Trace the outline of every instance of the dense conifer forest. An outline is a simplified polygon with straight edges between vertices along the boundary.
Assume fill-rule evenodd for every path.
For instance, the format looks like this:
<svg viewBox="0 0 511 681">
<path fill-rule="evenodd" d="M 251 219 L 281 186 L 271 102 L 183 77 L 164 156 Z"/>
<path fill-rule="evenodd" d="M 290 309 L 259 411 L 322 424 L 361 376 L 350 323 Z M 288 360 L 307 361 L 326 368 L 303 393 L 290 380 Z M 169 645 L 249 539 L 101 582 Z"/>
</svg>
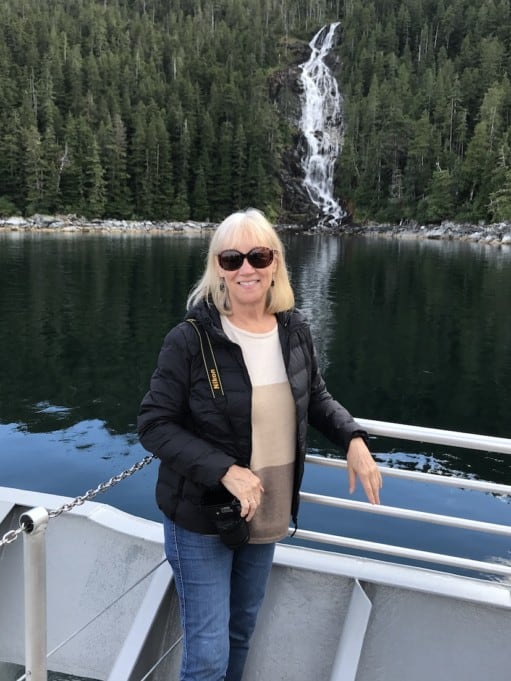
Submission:
<svg viewBox="0 0 511 681">
<path fill-rule="evenodd" d="M 272 98 L 271 78 L 292 65 L 317 30 L 326 23 L 340 21 L 336 72 L 344 99 L 345 129 L 343 150 L 336 168 L 336 194 L 347 204 L 355 219 L 437 221 L 446 218 L 476 222 L 511 219 L 511 14 L 509 0 L 183 0 L 0 0 L 0 214 L 71 213 L 91 217 L 216 220 L 236 208 L 252 205 L 265 209 L 274 220 L 281 215 L 283 187 L 279 179 L 283 156 L 296 142 L 296 127 Z"/>
</svg>

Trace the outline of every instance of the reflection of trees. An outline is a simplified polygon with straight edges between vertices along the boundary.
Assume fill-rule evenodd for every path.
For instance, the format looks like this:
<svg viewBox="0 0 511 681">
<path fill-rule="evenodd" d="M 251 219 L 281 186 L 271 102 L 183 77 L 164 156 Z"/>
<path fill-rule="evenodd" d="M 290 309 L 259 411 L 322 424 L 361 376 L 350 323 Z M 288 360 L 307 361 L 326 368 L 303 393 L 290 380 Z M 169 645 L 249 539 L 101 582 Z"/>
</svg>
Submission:
<svg viewBox="0 0 511 681">
<path fill-rule="evenodd" d="M 467 244 L 285 235 L 289 264 L 298 304 L 309 318 L 329 388 L 354 414 L 362 417 L 504 436 L 510 436 L 511 372 L 511 325 L 508 318 L 511 295 L 511 252 Z M 33 411 L 40 402 L 70 408 L 59 419 L 60 426 L 96 417 L 115 433 L 132 431 L 138 405 L 156 361 L 163 335 L 183 314 L 186 295 L 203 266 L 207 239 L 179 237 L 57 237 L 38 235 L 15 238 L 0 236 L 0 363 L 0 422 L 26 422 L 31 431 L 53 430 L 57 416 Z M 474 467 L 481 453 L 462 457 Z M 490 470 L 488 461 L 480 467 Z"/>
<path fill-rule="evenodd" d="M 423 242 L 385 241 L 352 243 L 345 253 L 346 264 L 336 281 L 339 319 L 343 322 L 337 326 L 335 337 L 336 348 L 351 348 L 340 376 L 333 366 L 334 380 L 345 384 L 354 413 L 369 418 L 504 436 L 509 436 L 509 408 L 511 400 L 511 328 L 507 311 L 511 297 L 510 255 L 496 249 L 453 243 L 440 245 Z"/>
<path fill-rule="evenodd" d="M 321 368 L 325 370 L 329 363 L 329 346 L 336 329 L 336 321 L 333 317 L 334 300 L 330 288 L 332 274 L 337 265 L 341 251 L 341 239 L 329 237 L 305 239 L 306 258 L 293 272 L 293 284 L 298 305 L 308 318 L 310 323 L 318 354 Z"/>
<path fill-rule="evenodd" d="M 133 426 L 139 401 L 148 384 L 164 334 L 183 314 L 186 295 L 202 266 L 202 249 L 188 238 L 174 237 L 94 237 L 78 239 L 41 235 L 14 241 L 3 237 L 0 248 L 0 314 L 4 322 L 0 328 L 0 357 L 3 377 L 0 386 L 1 420 L 14 422 L 42 420 L 27 412 L 32 406 L 44 401 L 72 408 L 72 420 L 98 417 L 104 419 L 110 428 L 123 432 Z"/>
</svg>

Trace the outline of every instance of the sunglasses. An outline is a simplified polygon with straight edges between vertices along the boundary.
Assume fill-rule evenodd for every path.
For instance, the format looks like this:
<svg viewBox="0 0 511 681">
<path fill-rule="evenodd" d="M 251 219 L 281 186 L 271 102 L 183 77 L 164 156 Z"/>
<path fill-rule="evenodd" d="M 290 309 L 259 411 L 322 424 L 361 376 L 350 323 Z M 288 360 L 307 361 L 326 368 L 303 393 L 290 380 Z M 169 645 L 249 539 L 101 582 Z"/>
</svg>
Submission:
<svg viewBox="0 0 511 681">
<path fill-rule="evenodd" d="M 274 250 L 267 247 L 254 247 L 247 253 L 243 253 L 235 249 L 230 249 L 222 251 L 218 256 L 218 261 L 221 268 L 227 271 L 235 271 L 241 268 L 245 258 L 251 266 L 257 269 L 262 269 L 267 267 L 273 262 L 274 256 Z"/>
</svg>

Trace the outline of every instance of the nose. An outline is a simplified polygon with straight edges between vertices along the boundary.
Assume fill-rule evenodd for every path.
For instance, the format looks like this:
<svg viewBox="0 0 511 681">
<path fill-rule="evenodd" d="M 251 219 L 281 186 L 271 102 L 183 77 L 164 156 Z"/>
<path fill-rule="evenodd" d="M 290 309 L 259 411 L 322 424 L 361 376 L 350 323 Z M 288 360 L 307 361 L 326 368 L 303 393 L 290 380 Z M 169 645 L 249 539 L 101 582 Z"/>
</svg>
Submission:
<svg viewBox="0 0 511 681">
<path fill-rule="evenodd" d="M 242 264 L 238 271 L 238 272 L 243 273 L 251 273 L 253 272 L 255 268 L 251 265 L 250 264 L 246 256 L 245 256 Z"/>
</svg>

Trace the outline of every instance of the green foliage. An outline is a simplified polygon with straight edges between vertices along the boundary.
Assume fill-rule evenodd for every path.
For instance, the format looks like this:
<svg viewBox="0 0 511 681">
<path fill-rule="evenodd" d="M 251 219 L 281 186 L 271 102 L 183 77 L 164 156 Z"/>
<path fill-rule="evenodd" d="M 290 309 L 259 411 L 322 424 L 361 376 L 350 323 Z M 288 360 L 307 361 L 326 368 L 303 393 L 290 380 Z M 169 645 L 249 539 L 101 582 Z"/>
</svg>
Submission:
<svg viewBox="0 0 511 681">
<path fill-rule="evenodd" d="M 511 221 L 511 169 L 508 169 L 505 173 L 503 179 L 498 188 L 490 194 L 490 198 L 489 209 L 492 219 L 496 221 Z"/>
<path fill-rule="evenodd" d="M 406 217 L 435 222 L 445 218 L 483 220 L 505 214 L 506 179 L 511 157 L 505 151 L 511 129 L 511 100 L 508 77 L 511 64 L 511 19 L 509 2 L 476 3 L 466 0 L 419 3 L 414 0 L 396 2 L 352 0 L 343 20 L 343 39 L 338 49 L 342 67 L 340 78 L 345 100 L 346 122 L 345 149 L 337 171 L 337 186 L 339 194 L 353 203 L 356 215 L 394 219 Z"/>
<path fill-rule="evenodd" d="M 443 219 L 452 217 L 454 206 L 453 183 L 452 177 L 449 170 L 443 170 L 438 167 L 433 174 L 431 182 L 425 203 L 425 219 L 429 222 L 439 222 Z"/>
<path fill-rule="evenodd" d="M 299 60 L 296 48 L 328 22 L 340 20 L 337 73 L 344 100 L 344 147 L 336 167 L 335 190 L 356 217 L 396 221 L 404 218 L 435 221 L 445 218 L 478 220 L 509 219 L 511 114 L 511 13 L 509 2 L 386 0 L 145 0 L 138 3 L 125 0 L 0 0 L 0 196 L 23 213 L 67 211 L 94 217 L 217 220 L 233 209 L 255 205 L 278 218 L 282 191 L 278 179 L 284 151 L 295 142 L 287 116 L 293 95 L 284 95 L 280 112 L 273 101 L 269 82 L 276 72 Z"/>
<path fill-rule="evenodd" d="M 8 198 L 0 195 L 0 217 L 9 217 L 17 213 L 18 209 L 16 205 Z"/>
<path fill-rule="evenodd" d="M 302 18 L 306 3 L 300 1 L 293 10 L 272 0 L 201 0 L 196 2 L 156 0 L 141 2 L 90 0 L 54 0 L 42 3 L 37 0 L 0 0 L 0 89 L 0 193 L 27 213 L 37 211 L 66 211 L 91 216 L 136 217 L 152 219 L 220 218 L 235 206 L 266 200 L 272 207 L 278 200 L 248 166 L 250 153 L 258 161 L 257 172 L 275 172 L 279 161 L 270 157 L 276 150 L 268 147 L 261 121 L 277 132 L 279 114 L 269 99 L 266 76 L 282 57 L 277 50 L 279 37 L 287 30 L 324 20 L 324 2 Z M 256 143 L 261 146 L 254 152 L 249 148 Z"/>
</svg>

